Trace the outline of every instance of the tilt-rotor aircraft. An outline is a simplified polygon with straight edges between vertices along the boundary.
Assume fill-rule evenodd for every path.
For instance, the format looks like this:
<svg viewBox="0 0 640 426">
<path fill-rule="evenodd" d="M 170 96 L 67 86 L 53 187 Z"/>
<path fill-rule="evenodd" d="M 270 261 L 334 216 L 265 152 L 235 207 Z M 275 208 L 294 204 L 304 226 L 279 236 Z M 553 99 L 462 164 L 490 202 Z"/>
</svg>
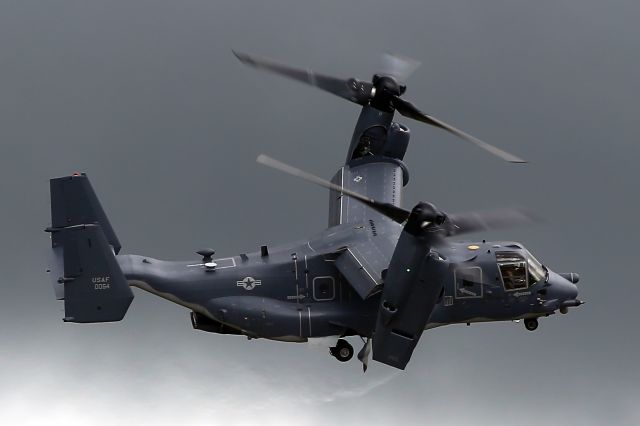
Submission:
<svg viewBox="0 0 640 426">
<path fill-rule="evenodd" d="M 343 167 L 328 181 L 263 155 L 257 157 L 260 163 L 330 189 L 329 227 L 305 240 L 276 247 L 262 246 L 259 251 L 215 259 L 213 249 L 198 250 L 199 260 L 165 261 L 146 256 L 121 254 L 121 245 L 85 173 L 51 179 L 51 223 L 52 259 L 49 270 L 57 299 L 64 300 L 65 322 L 88 323 L 119 321 L 124 317 L 134 297 L 131 287 L 139 288 L 189 309 L 193 328 L 207 332 L 303 343 L 315 338 L 324 338 L 333 356 L 342 363 L 352 358 L 355 349 L 343 338 L 357 335 L 364 341 L 358 356 L 366 371 L 368 358 L 404 370 L 425 329 L 456 323 L 523 320 L 527 330 L 536 330 L 540 318 L 581 305 L 577 291 L 578 273 L 555 273 L 535 258 L 521 243 L 509 242 L 454 243 L 448 238 L 485 230 L 527 224 L 535 217 L 523 209 L 507 209 L 484 212 L 448 214 L 423 201 L 408 211 L 401 206 L 401 195 L 409 175 L 404 160 L 410 135 L 408 127 L 393 121 L 394 113 L 441 128 L 505 160 L 516 163 L 525 161 L 421 112 L 415 105 L 401 98 L 406 88 L 404 82 L 416 65 L 413 61 L 388 55 L 385 67 L 370 82 L 353 79 L 339 79 L 234 52 L 241 63 L 306 83 L 362 106 Z"/>
</svg>

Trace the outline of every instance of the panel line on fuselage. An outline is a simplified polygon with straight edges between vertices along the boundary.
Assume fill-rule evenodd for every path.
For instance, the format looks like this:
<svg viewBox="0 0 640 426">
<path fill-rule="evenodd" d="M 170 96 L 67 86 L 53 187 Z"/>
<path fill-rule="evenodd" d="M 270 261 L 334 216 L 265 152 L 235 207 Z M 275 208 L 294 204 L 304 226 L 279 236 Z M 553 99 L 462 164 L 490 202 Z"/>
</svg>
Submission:
<svg viewBox="0 0 640 426">
<path fill-rule="evenodd" d="M 343 224 L 343 206 L 344 194 L 340 193 L 339 197 L 340 201 L 339 207 L 340 211 L 339 216 L 339 224 Z M 341 178 L 341 182 L 340 186 L 344 188 L 344 166 L 340 168 Z"/>
<path fill-rule="evenodd" d="M 309 285 L 309 272 L 307 260 L 307 255 L 304 256 L 305 268 L 305 286 L 308 291 Z"/>
</svg>

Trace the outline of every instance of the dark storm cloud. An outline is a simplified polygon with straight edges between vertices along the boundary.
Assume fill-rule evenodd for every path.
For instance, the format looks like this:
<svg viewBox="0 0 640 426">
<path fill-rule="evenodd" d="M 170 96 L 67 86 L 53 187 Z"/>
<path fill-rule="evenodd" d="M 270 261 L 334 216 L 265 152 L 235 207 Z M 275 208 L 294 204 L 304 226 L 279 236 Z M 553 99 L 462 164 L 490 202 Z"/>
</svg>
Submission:
<svg viewBox="0 0 640 426">
<path fill-rule="evenodd" d="M 0 217 L 4 229 L 0 258 L 4 278 L 0 303 L 0 404 L 3 423 L 131 423 L 220 422 L 250 423 L 258 417 L 268 423 L 390 422 L 456 424 L 537 424 L 551 420 L 588 424 L 639 424 L 640 374 L 635 362 L 640 345 L 636 328 L 635 220 L 639 215 L 637 101 L 640 55 L 637 47 L 640 6 L 635 2 L 537 2 L 469 1 L 337 2 L 79 1 L 63 0 L 55 2 L 5 1 L 0 4 Z M 381 51 L 400 52 L 424 62 L 411 78 L 406 97 L 436 116 L 531 161 L 528 166 L 507 165 L 435 129 L 410 122 L 413 137 L 407 161 L 411 174 L 404 205 L 426 198 L 448 211 L 525 204 L 548 218 L 547 225 L 479 236 L 520 240 L 554 270 L 581 272 L 580 292 L 589 303 L 567 316 L 545 319 L 536 333 L 526 333 L 520 323 L 438 328 L 425 334 L 405 374 L 375 363 L 364 378 L 356 364 L 339 365 L 324 352 L 297 345 L 246 340 L 191 331 L 186 310 L 140 291 L 123 323 L 103 325 L 61 324 L 62 306 L 56 302 L 43 272 L 47 254 L 48 178 L 76 171 L 87 171 L 127 252 L 163 258 L 190 258 L 199 247 L 212 246 L 220 253 L 233 254 L 263 245 L 303 238 L 326 225 L 326 192 L 255 165 L 255 155 L 263 152 L 327 177 L 341 165 L 358 111 L 353 105 L 300 85 L 243 68 L 229 51 L 233 47 L 328 73 L 367 78 L 375 71 Z"/>
</svg>

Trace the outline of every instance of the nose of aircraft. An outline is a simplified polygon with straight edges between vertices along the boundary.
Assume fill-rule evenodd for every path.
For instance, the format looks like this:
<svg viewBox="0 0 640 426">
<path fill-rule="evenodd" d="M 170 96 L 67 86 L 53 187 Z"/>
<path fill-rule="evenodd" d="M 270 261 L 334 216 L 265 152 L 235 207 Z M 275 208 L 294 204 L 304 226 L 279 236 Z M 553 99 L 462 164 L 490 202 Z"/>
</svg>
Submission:
<svg viewBox="0 0 640 426">
<path fill-rule="evenodd" d="M 583 302 L 577 301 L 578 289 L 576 285 L 562 275 L 549 271 L 549 301 L 553 300 L 557 302 L 557 307 L 566 310 L 567 307 L 572 306 L 578 306 Z"/>
</svg>

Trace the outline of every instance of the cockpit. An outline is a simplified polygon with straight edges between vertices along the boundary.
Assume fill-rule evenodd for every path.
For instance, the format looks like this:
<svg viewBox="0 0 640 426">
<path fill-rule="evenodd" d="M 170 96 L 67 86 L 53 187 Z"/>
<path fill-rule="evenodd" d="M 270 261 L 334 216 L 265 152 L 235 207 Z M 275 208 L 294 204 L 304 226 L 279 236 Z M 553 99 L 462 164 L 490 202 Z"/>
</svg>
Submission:
<svg viewBox="0 0 640 426">
<path fill-rule="evenodd" d="M 525 289 L 547 278 L 548 271 L 532 254 L 525 250 L 521 251 L 500 251 L 496 252 L 496 257 L 497 263 L 505 290 L 507 291 Z"/>
</svg>

